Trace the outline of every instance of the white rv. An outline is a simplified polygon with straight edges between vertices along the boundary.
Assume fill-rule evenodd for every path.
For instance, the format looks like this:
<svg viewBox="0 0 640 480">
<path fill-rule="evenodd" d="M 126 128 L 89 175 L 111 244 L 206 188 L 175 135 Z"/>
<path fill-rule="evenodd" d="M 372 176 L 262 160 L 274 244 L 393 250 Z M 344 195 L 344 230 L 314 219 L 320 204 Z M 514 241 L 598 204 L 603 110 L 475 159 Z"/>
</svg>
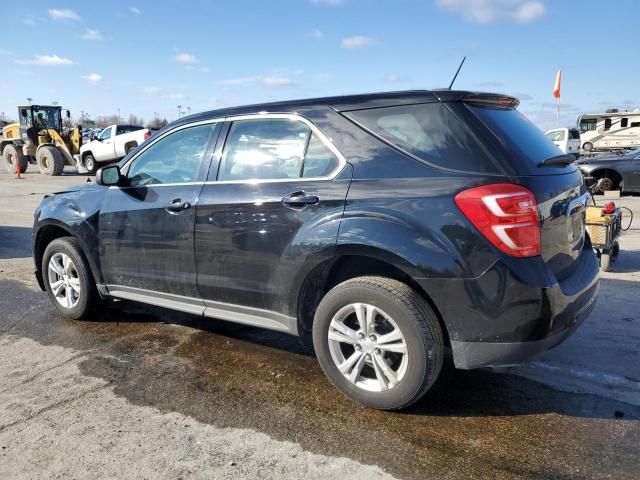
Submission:
<svg viewBox="0 0 640 480">
<path fill-rule="evenodd" d="M 640 111 L 628 112 L 619 112 L 616 108 L 600 114 L 586 114 L 578 117 L 578 125 L 580 132 L 580 137 L 582 150 L 586 152 L 608 150 L 615 150 L 636 148 L 640 146 Z"/>
</svg>

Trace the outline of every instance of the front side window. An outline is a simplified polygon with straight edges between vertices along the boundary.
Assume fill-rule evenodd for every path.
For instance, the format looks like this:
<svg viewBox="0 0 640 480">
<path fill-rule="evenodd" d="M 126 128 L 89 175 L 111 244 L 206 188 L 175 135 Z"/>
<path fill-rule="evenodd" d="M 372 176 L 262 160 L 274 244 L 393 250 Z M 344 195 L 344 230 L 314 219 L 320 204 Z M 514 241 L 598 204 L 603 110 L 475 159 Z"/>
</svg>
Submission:
<svg viewBox="0 0 640 480">
<path fill-rule="evenodd" d="M 221 160 L 218 176 L 218 181 L 263 180 L 273 180 L 294 179 L 304 177 L 323 177 L 332 172 L 338 166 L 338 161 L 331 151 L 312 131 L 307 125 L 300 121 L 289 119 L 254 119 L 234 121 L 229 132 Z"/>
<path fill-rule="evenodd" d="M 216 126 L 215 124 L 207 124 L 178 130 L 157 141 L 143 152 L 134 160 L 128 173 L 129 185 L 136 186 L 194 182 L 202 179 L 200 174 L 205 152 Z"/>
<path fill-rule="evenodd" d="M 111 133 L 112 127 L 107 127 L 109 128 L 104 129 L 100 135 L 99 138 L 102 140 L 106 140 L 111 138 Z"/>
<path fill-rule="evenodd" d="M 555 130 L 549 132 L 545 134 L 550 140 L 554 142 L 559 141 L 564 141 L 564 130 Z"/>
<path fill-rule="evenodd" d="M 610 118 L 606 118 L 604 122 L 604 130 L 609 130 L 611 128 L 612 124 L 612 120 Z"/>
<path fill-rule="evenodd" d="M 622 118 L 621 121 L 621 128 L 625 128 L 627 127 L 629 122 L 628 119 L 629 118 Z"/>
</svg>

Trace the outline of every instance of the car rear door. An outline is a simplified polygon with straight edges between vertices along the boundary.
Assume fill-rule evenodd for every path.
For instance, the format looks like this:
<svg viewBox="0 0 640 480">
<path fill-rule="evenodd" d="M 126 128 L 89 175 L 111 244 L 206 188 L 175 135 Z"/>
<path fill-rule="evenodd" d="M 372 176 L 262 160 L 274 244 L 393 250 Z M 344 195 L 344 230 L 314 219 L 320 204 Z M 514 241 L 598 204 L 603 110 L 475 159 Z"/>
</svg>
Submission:
<svg viewBox="0 0 640 480">
<path fill-rule="evenodd" d="M 195 299 L 192 303 L 201 305 L 196 283 L 196 270 L 194 258 L 194 231 L 195 207 L 206 178 L 214 143 L 221 127 L 216 122 L 189 126 L 183 126 L 166 133 L 147 146 L 123 168 L 127 184 L 117 187 L 110 187 L 99 215 L 99 233 L 100 259 L 104 281 L 110 292 L 122 296 L 134 294 L 157 296 L 159 292 Z"/>
<path fill-rule="evenodd" d="M 196 209 L 195 252 L 198 271 L 198 286 L 207 307 L 214 313 L 218 307 L 227 308 L 229 304 L 268 310 L 295 316 L 295 312 L 289 312 L 286 299 L 301 281 L 298 275 L 303 266 L 333 253 L 347 192 L 351 179 L 351 169 L 337 150 L 325 136 L 303 118 L 291 115 L 261 115 L 234 119 L 227 127 L 226 140 L 215 157 L 220 160 L 214 163 Z M 262 326 L 278 329 L 287 329 L 286 321 L 276 317 L 275 323 L 262 314 L 265 322 Z M 246 323 L 254 323 L 247 316 Z"/>
</svg>

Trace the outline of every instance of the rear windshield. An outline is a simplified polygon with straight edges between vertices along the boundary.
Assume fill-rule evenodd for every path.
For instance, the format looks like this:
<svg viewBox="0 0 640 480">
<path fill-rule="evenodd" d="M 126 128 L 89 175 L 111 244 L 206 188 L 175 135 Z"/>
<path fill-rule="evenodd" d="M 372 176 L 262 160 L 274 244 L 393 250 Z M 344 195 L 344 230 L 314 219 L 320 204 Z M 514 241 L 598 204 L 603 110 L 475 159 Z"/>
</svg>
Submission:
<svg viewBox="0 0 640 480">
<path fill-rule="evenodd" d="M 116 135 L 120 135 L 143 129 L 144 127 L 140 126 L 136 126 L 126 125 L 127 126 L 119 125 L 121 126 L 117 126 L 117 128 Z"/>
<path fill-rule="evenodd" d="M 545 137 L 544 133 L 516 109 L 510 108 L 500 108 L 474 105 L 470 107 L 481 119 L 485 124 L 508 148 L 516 150 L 519 157 L 524 159 L 533 166 L 537 166 L 541 162 L 552 157 L 563 155 L 562 151 Z"/>
<path fill-rule="evenodd" d="M 396 147 L 435 166 L 460 171 L 486 173 L 498 173 L 498 169 L 489 158 L 480 144 L 475 138 L 462 120 L 458 118 L 443 104 L 437 103 L 385 107 L 346 112 L 346 116 Z"/>
</svg>

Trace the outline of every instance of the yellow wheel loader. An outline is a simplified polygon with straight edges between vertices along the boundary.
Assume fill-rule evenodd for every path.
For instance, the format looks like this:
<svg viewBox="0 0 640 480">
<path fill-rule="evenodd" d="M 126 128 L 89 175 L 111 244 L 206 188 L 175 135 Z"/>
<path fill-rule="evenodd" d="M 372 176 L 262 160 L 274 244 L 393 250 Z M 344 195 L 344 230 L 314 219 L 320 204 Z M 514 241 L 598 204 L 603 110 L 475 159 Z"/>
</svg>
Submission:
<svg viewBox="0 0 640 480">
<path fill-rule="evenodd" d="M 19 123 L 10 124 L 4 127 L 0 141 L 0 154 L 8 171 L 12 173 L 16 172 L 17 163 L 22 174 L 26 171 L 29 163 L 36 164 L 41 173 L 54 176 L 61 175 L 65 165 L 70 165 L 79 170 L 79 164 L 76 158 L 82 142 L 81 127 L 63 128 L 62 115 L 62 106 L 35 105 L 18 106 Z M 68 119 L 71 113 L 67 110 L 66 115 Z"/>
</svg>

